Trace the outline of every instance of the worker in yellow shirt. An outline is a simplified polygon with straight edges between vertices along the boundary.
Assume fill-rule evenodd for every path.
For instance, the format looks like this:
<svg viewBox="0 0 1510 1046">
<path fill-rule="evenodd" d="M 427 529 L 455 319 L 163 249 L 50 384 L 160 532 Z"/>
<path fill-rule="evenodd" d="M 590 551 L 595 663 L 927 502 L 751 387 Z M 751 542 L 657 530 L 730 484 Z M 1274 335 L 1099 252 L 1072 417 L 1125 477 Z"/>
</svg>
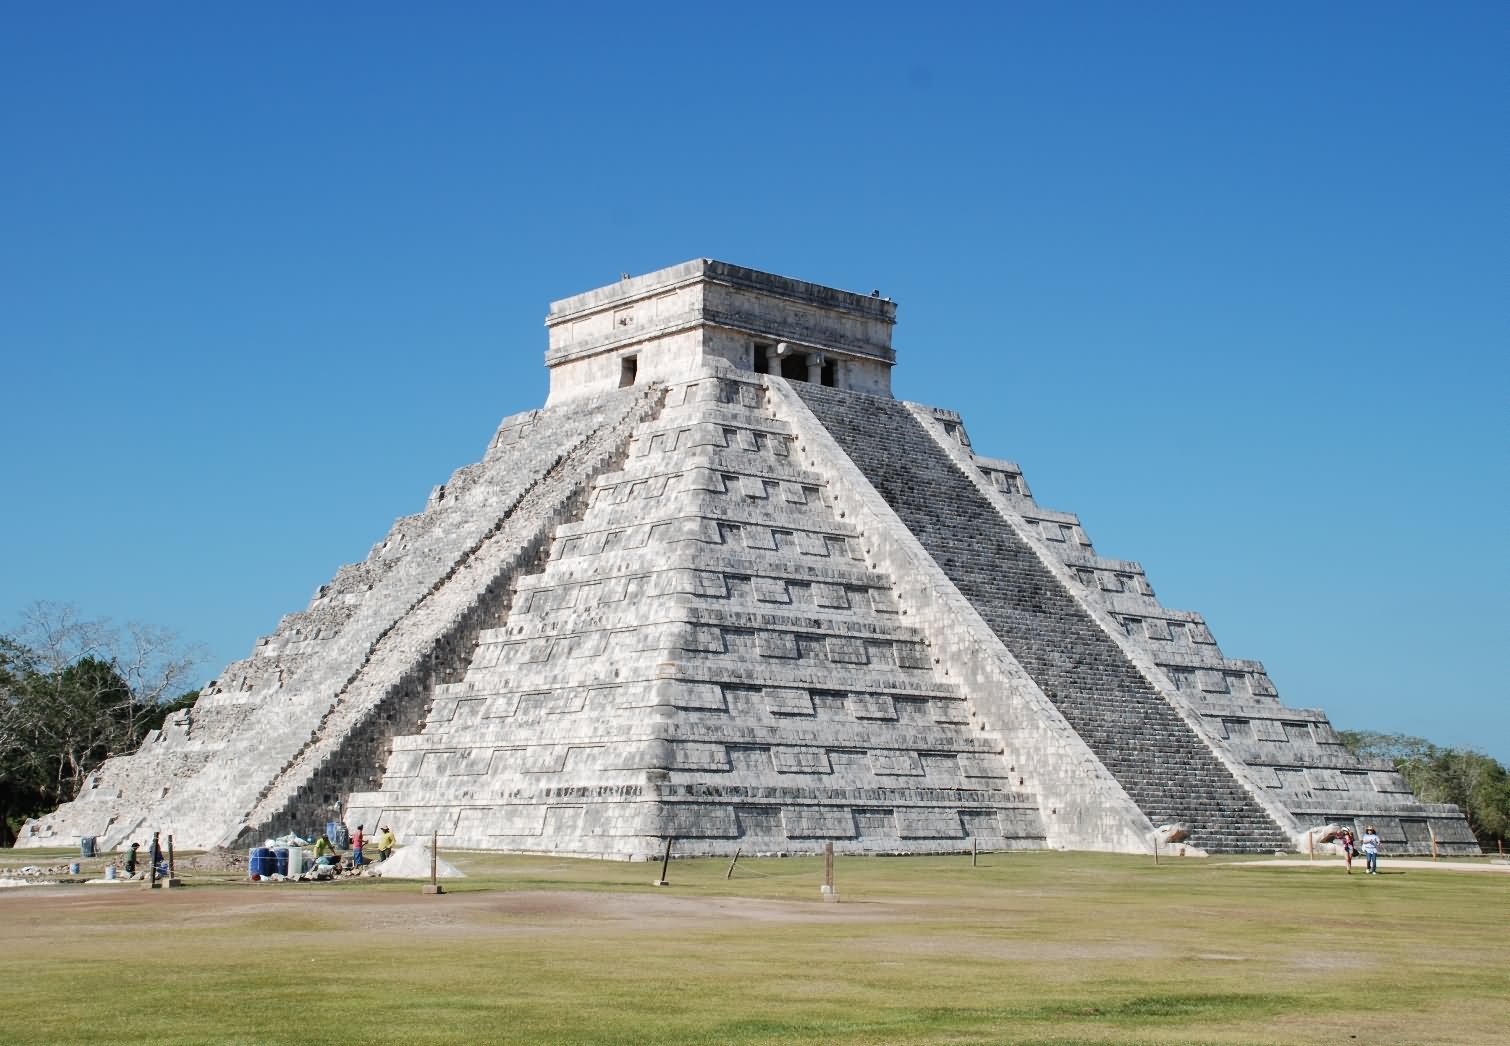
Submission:
<svg viewBox="0 0 1510 1046">
<path fill-rule="evenodd" d="M 334 846 L 329 839 L 328 835 L 322 834 L 314 845 L 314 856 L 316 865 L 332 865 L 339 866 L 340 860 Z"/>
</svg>

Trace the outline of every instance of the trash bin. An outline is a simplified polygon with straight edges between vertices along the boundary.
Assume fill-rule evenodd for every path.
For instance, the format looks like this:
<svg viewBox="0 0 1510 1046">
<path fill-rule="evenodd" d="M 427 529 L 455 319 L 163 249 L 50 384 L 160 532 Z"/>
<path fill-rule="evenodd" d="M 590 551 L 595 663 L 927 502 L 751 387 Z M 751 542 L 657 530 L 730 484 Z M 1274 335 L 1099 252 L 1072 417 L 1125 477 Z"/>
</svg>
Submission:
<svg viewBox="0 0 1510 1046">
<path fill-rule="evenodd" d="M 80 840 L 80 856 L 84 858 L 94 858 L 96 855 L 96 849 L 97 837 L 91 836 L 82 836 Z"/>
</svg>

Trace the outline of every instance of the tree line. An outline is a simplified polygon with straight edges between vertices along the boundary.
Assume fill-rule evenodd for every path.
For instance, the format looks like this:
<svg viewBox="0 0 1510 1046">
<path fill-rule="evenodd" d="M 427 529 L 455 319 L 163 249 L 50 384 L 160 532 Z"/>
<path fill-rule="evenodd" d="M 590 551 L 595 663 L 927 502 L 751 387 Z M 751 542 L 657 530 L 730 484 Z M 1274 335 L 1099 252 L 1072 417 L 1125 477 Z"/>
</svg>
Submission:
<svg viewBox="0 0 1510 1046">
<path fill-rule="evenodd" d="M 41 815 L 74 798 L 91 772 L 110 755 L 132 752 L 173 713 L 192 704 L 199 692 L 181 689 L 202 658 L 165 629 L 134 624 L 119 628 L 104 620 L 84 620 L 72 606 L 39 602 L 24 613 L 19 628 L 0 636 L 0 846 L 10 846 L 25 818 Z"/>
<path fill-rule="evenodd" d="M 1419 799 L 1426 802 L 1455 804 L 1462 810 L 1480 845 L 1489 851 L 1504 842 L 1510 830 L 1510 771 L 1496 759 L 1472 749 L 1439 746 L 1419 737 L 1363 731 L 1341 731 L 1343 745 L 1356 756 L 1390 759 Z"/>
</svg>

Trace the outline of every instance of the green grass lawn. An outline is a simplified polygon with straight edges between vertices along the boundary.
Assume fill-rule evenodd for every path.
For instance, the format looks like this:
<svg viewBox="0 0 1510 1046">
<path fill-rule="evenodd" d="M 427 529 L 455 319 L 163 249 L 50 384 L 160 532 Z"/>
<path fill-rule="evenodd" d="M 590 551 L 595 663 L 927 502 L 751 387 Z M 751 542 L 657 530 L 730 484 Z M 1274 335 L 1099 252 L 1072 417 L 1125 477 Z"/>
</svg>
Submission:
<svg viewBox="0 0 1510 1046">
<path fill-rule="evenodd" d="M 1165 860 L 1089 854 L 1031 853 L 933 858 L 838 858 L 839 905 L 819 901 L 820 858 L 742 860 L 730 881 L 725 860 L 673 861 L 669 887 L 655 888 L 656 865 L 468 854 L 447 856 L 470 876 L 446 883 L 446 897 L 424 897 L 414 882 L 255 886 L 195 878 L 182 890 L 71 886 L 0 892 L 0 1043 L 1051 1043 L 1510 1043 L 1510 876 L 1414 869 L 1347 877 L 1337 864 L 1293 869 L 1219 859 Z"/>
</svg>

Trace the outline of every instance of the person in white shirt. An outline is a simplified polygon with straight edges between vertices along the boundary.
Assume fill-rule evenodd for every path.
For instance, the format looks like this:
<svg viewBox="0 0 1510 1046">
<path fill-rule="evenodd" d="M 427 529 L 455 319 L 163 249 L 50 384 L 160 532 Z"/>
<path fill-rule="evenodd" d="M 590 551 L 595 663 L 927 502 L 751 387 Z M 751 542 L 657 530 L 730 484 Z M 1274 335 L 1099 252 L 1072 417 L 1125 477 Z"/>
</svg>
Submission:
<svg viewBox="0 0 1510 1046">
<path fill-rule="evenodd" d="M 1362 847 L 1367 863 L 1367 874 L 1377 875 L 1377 861 L 1380 839 L 1374 826 L 1368 826 L 1361 840 Z"/>
</svg>

